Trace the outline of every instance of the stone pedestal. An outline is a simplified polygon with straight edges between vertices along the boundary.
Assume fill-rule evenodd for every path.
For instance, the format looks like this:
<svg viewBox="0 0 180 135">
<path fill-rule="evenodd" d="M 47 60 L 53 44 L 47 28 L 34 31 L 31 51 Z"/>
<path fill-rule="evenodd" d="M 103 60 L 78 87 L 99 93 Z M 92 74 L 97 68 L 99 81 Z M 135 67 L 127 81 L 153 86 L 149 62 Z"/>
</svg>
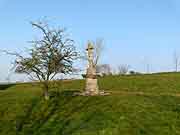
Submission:
<svg viewBox="0 0 180 135">
<path fill-rule="evenodd" d="M 99 94 L 98 81 L 95 77 L 95 79 L 91 78 L 86 78 L 86 84 L 85 93 L 88 95 L 98 95 Z"/>
</svg>

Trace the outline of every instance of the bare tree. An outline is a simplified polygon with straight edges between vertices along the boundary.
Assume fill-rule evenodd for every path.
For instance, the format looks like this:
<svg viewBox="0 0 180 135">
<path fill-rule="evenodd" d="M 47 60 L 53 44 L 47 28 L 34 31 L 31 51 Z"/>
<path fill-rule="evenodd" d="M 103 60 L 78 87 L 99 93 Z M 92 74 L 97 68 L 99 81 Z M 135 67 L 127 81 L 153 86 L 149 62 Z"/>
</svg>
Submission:
<svg viewBox="0 0 180 135">
<path fill-rule="evenodd" d="M 100 38 L 96 39 L 96 42 L 92 43 L 94 44 L 95 53 L 94 54 L 94 65 L 96 68 L 96 66 L 99 62 L 100 58 L 102 55 L 102 53 L 105 47 L 104 40 Z"/>
<path fill-rule="evenodd" d="M 142 61 L 142 62 L 144 66 L 144 72 L 148 74 L 151 73 L 151 69 L 152 71 L 151 67 L 152 69 L 152 63 L 151 65 L 150 61 L 148 57 L 144 57 Z"/>
<path fill-rule="evenodd" d="M 124 75 L 128 73 L 130 66 L 125 64 L 121 64 L 123 65 L 119 65 L 118 68 L 118 74 L 120 75 Z"/>
<path fill-rule="evenodd" d="M 179 58 L 179 57 L 176 51 L 174 51 L 173 58 L 174 65 L 175 71 L 176 72 L 178 72 Z"/>
<path fill-rule="evenodd" d="M 150 64 L 148 62 L 146 65 L 146 73 L 149 74 L 150 72 Z"/>
<path fill-rule="evenodd" d="M 8 54 L 16 56 L 15 65 L 15 72 L 17 73 L 21 73 L 29 75 L 30 78 L 34 80 L 39 80 L 42 86 L 44 98 L 47 100 L 49 99 L 49 81 L 59 74 L 68 74 L 72 72 L 73 70 L 73 62 L 77 57 L 78 54 L 76 50 L 74 45 L 74 41 L 71 39 L 66 37 L 64 29 L 55 28 L 49 27 L 48 23 L 42 22 L 31 22 L 32 26 L 40 31 L 42 35 L 40 39 L 31 41 L 30 43 L 32 44 L 32 48 L 28 49 L 26 57 L 18 53 L 12 53 L 7 51 L 3 51 Z"/>
<path fill-rule="evenodd" d="M 109 75 L 112 74 L 111 67 L 109 64 L 100 64 L 102 65 L 97 65 L 96 68 L 96 72 L 99 74 L 105 75 Z"/>
</svg>

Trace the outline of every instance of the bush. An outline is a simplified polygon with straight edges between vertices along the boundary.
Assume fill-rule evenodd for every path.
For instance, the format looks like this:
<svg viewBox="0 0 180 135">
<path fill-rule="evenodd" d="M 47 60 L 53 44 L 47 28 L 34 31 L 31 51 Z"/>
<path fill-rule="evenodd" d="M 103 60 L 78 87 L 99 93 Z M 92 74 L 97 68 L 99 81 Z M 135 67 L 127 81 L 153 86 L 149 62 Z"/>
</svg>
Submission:
<svg viewBox="0 0 180 135">
<path fill-rule="evenodd" d="M 143 73 L 133 71 L 132 69 L 129 73 L 131 75 L 139 75 Z"/>
</svg>

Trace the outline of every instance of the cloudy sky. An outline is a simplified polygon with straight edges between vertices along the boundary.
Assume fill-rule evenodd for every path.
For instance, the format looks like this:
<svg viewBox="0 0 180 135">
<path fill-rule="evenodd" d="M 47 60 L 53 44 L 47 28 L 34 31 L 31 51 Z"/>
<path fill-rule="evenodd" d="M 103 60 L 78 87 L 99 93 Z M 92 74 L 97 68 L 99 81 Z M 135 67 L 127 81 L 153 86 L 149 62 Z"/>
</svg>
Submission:
<svg viewBox="0 0 180 135">
<path fill-rule="evenodd" d="M 36 35 L 28 21 L 35 21 L 43 17 L 47 17 L 53 24 L 64 28 L 65 26 L 71 38 L 75 40 L 76 44 L 79 49 L 86 45 L 87 40 L 94 40 L 97 38 L 104 38 L 106 47 L 105 48 L 101 63 L 108 63 L 115 67 L 121 64 L 129 64 L 133 70 L 144 72 L 146 71 L 146 65 L 149 64 L 151 72 L 168 71 L 173 70 L 173 52 L 175 51 L 180 55 L 180 0 L 27 0 L 0 0 L 0 48 L 9 50 L 20 51 L 31 45 L 26 42 L 32 40 Z M 5 81 L 7 77 L 11 72 L 10 70 L 13 59 L 12 57 L 8 57 L 0 54 L 0 81 Z M 11 80 L 23 80 L 23 78 L 13 74 Z"/>
</svg>

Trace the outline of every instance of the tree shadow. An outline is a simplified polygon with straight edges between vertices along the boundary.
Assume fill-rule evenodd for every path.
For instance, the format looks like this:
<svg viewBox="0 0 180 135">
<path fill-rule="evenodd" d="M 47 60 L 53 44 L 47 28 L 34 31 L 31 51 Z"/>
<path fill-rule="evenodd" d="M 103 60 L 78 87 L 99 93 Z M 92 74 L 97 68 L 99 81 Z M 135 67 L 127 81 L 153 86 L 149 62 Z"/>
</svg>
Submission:
<svg viewBox="0 0 180 135">
<path fill-rule="evenodd" d="M 85 102 L 81 103 L 81 106 L 77 107 L 74 108 L 70 111 L 69 112 L 66 116 L 66 120 L 65 118 L 62 122 L 61 120 L 61 124 L 60 122 L 61 126 L 59 129 L 58 133 L 62 135 L 70 135 L 72 134 L 79 129 L 86 123 L 88 123 L 88 121 L 89 121 L 93 118 L 93 114 L 92 114 L 87 117 L 86 118 L 86 119 L 81 122 L 72 128 L 73 127 L 69 128 L 69 127 L 71 124 L 72 119 L 71 118 L 73 114 L 79 112 L 83 110 L 83 107 L 82 106 L 85 106 L 88 101 L 87 99 Z"/>
<path fill-rule="evenodd" d="M 16 119 L 16 134 L 22 134 L 20 133 L 28 134 L 32 134 L 36 132 L 43 127 L 44 124 L 58 111 L 60 107 L 64 106 L 68 103 L 75 97 L 74 93 L 78 91 L 72 91 L 64 91 L 60 92 L 54 91 L 50 92 L 50 99 L 49 101 L 45 101 L 42 96 L 42 98 L 32 100 L 31 104 L 27 106 L 28 107 L 24 109 L 24 113 L 23 116 L 18 116 Z"/>
<path fill-rule="evenodd" d="M 38 103 L 37 99 L 33 99 L 35 100 L 32 100 L 31 104 L 28 105 L 28 107 L 24 108 L 24 115 L 21 116 L 17 116 L 16 118 L 16 122 L 15 120 L 16 125 L 15 130 L 16 128 L 16 134 L 20 133 L 22 131 L 23 127 L 31 114 L 32 114 L 33 110 L 37 104 Z"/>
<path fill-rule="evenodd" d="M 58 132 L 58 134 L 63 135 L 71 135 L 78 130 L 85 129 L 83 128 L 89 127 L 89 121 L 93 120 L 104 115 L 104 113 L 98 110 L 94 109 L 97 105 L 98 104 L 102 104 L 104 100 L 93 100 L 95 102 L 91 102 L 93 97 L 90 97 L 78 96 L 74 94 L 80 91 L 76 91 L 72 90 L 73 91 L 52 92 L 50 92 L 50 97 L 51 97 L 49 101 L 45 101 L 42 97 L 40 100 L 34 100 L 26 109 L 25 114 L 21 117 L 16 118 L 18 119 L 16 123 L 16 133 L 23 134 L 31 135 L 36 134 L 47 134 L 47 132 Z M 91 109 L 83 119 L 83 120 L 79 119 L 78 118 L 76 122 L 76 115 L 77 117 L 79 112 L 85 112 L 89 110 L 89 106 Z M 103 127 L 94 127 L 93 130 L 101 130 L 99 129 Z M 53 127 L 55 126 L 57 127 L 56 131 L 53 131 Z M 97 115 L 93 114 L 97 112 Z M 48 124 L 48 128 L 47 126 L 46 124 Z"/>
<path fill-rule="evenodd" d="M 0 91 L 3 90 L 5 90 L 17 84 L 0 84 Z"/>
<path fill-rule="evenodd" d="M 80 102 L 81 102 L 80 104 L 75 106 L 76 107 L 71 108 L 71 109 L 66 115 L 64 120 L 60 122 L 61 126 L 59 129 L 58 133 L 62 135 L 71 135 L 78 131 L 79 130 L 87 129 L 92 128 L 93 132 L 100 130 L 103 128 L 105 128 L 106 125 L 103 124 L 104 120 L 100 121 L 99 121 L 95 119 L 99 117 L 104 118 L 104 112 L 99 110 L 100 108 L 97 111 L 95 108 L 98 104 L 102 104 L 103 102 L 103 100 L 94 100 L 94 102 L 91 102 L 93 97 L 90 96 L 88 97 L 81 96 L 82 98 Z M 76 121 L 73 121 L 74 116 L 78 116 L 76 114 L 82 112 L 87 114 L 83 117 L 80 117 L 79 121 L 77 124 Z M 95 125 L 93 126 L 90 124 L 92 120 L 96 120 L 98 124 L 99 123 L 101 124 L 99 126 Z M 72 125 L 73 122 L 75 122 L 75 125 Z"/>
<path fill-rule="evenodd" d="M 45 125 L 47 121 L 53 116 L 54 116 L 54 113 L 55 115 L 58 110 L 59 112 L 59 107 L 60 109 L 63 105 L 64 106 L 70 102 L 71 102 L 71 100 L 75 97 L 74 94 L 77 91 L 64 91 L 60 92 L 51 92 L 50 95 L 51 98 L 49 99 L 51 99 L 50 102 L 47 103 L 47 108 L 44 110 L 48 110 L 47 114 L 41 120 L 38 124 L 39 125 L 35 127 L 36 131 L 40 129 L 41 129 L 42 126 L 43 128 L 44 123 Z M 65 100 L 60 100 L 63 99 Z"/>
</svg>

